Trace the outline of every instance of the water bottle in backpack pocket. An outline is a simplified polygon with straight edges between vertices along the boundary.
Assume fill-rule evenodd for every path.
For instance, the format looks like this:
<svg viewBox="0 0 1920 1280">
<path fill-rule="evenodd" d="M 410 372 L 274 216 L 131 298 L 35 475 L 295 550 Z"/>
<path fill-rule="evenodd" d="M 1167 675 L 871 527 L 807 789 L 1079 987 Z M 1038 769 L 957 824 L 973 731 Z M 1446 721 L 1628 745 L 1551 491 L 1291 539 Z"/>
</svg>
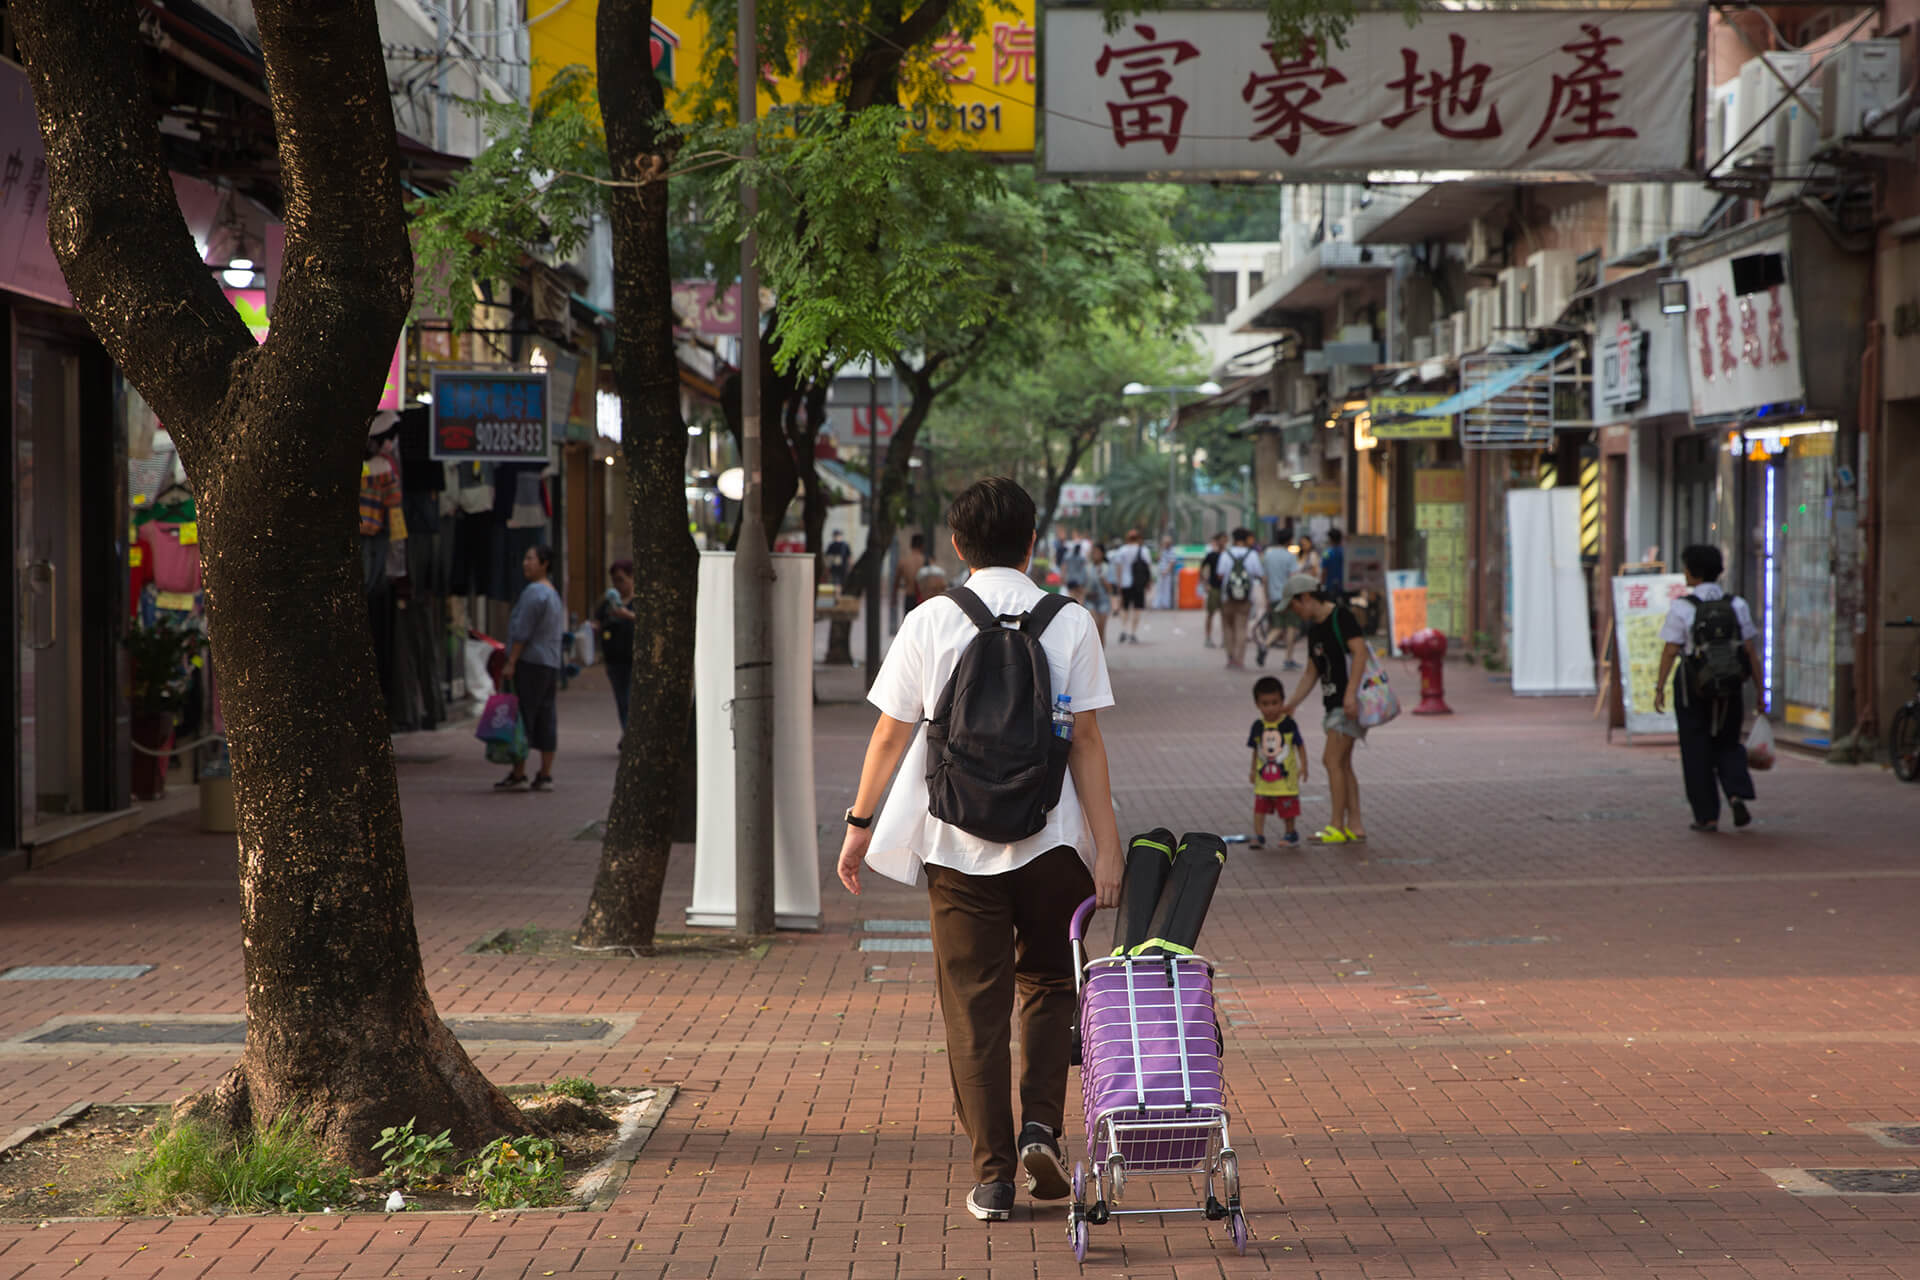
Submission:
<svg viewBox="0 0 1920 1280">
<path fill-rule="evenodd" d="M 1695 614 L 1689 634 L 1690 648 L 1686 658 L 1687 690 L 1701 700 L 1715 701 L 1740 697 L 1743 686 L 1750 676 L 1739 619 L 1732 597 L 1724 596 L 1709 601 L 1689 594 L 1684 598 L 1695 606 Z"/>
</svg>

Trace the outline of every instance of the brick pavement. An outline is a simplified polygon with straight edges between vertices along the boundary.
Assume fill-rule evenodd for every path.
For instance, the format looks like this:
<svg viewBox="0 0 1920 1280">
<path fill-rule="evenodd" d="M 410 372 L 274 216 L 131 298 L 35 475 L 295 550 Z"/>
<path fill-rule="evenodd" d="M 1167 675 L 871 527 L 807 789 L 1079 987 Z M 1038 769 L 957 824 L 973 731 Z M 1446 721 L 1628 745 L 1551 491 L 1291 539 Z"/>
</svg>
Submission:
<svg viewBox="0 0 1920 1280">
<path fill-rule="evenodd" d="M 1203 942 L 1221 968 L 1234 1124 L 1258 1243 L 1238 1259 L 1220 1232 L 1183 1218 L 1095 1229 L 1087 1274 L 1111 1277 L 1920 1276 L 1920 1219 L 1908 1197 L 1792 1197 L 1763 1171 L 1796 1165 L 1920 1167 L 1920 1153 L 1877 1147 L 1855 1122 L 1920 1120 L 1920 945 L 1910 924 L 1920 862 L 1910 823 L 1920 796 L 1879 769 L 1839 770 L 1792 758 L 1763 780 L 1759 826 L 1709 839 L 1689 834 L 1671 746 L 1606 746 L 1584 700 L 1515 699 L 1483 672 L 1451 668 L 1452 720 L 1402 720 L 1359 752 L 1371 843 L 1363 849 L 1233 854 Z M 604 1082 L 673 1081 L 683 1090 L 608 1213 L 89 1222 L 0 1229 L 0 1277 L 673 1277 L 998 1278 L 1068 1274 L 1059 1209 L 1028 1209 L 990 1229 L 968 1219 L 927 956 L 859 952 L 860 922 L 921 916 L 919 893 L 882 884 L 856 903 L 830 885 L 821 935 L 783 935 L 765 957 L 549 958 L 465 953 L 490 928 L 575 923 L 591 880 L 597 846 L 572 836 L 600 813 L 614 764 L 611 705 L 591 677 L 564 699 L 560 790 L 549 796 L 491 796 L 492 771 L 461 734 L 403 738 L 401 773 L 422 949 L 443 1013 L 594 1013 L 623 1029 L 593 1046 L 484 1045 L 475 1057 L 502 1082 L 589 1072 Z M 159 968 L 132 983 L 0 983 L 0 1133 L 82 1099 L 164 1099 L 217 1077 L 230 1049 L 23 1047 L 19 1039 L 59 1017 L 233 1016 L 242 1008 L 231 845 L 176 821 L 0 886 L 0 963 L 151 962 Z M 1153 618 L 1144 644 L 1113 653 L 1118 707 L 1105 717 L 1126 824 L 1241 830 L 1247 806 L 1240 751 L 1250 680 L 1218 671 L 1189 619 Z M 843 806 L 871 718 L 859 706 L 828 705 L 816 718 L 821 813 Z M 673 930 L 690 896 L 690 858 L 677 854 L 664 919 Z M 1325 808 L 1317 766 L 1305 800 L 1309 820 Z M 1135 1183 L 1172 1204 L 1186 1193 Z"/>
</svg>

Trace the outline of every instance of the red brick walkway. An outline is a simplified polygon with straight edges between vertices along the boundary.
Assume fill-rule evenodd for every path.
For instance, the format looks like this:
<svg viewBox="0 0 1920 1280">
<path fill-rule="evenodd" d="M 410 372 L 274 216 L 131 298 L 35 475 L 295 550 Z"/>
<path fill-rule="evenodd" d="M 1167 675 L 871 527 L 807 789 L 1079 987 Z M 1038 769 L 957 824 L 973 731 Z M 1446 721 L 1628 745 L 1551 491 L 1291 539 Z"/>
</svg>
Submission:
<svg viewBox="0 0 1920 1280">
<path fill-rule="evenodd" d="M 1453 719 L 1399 721 L 1359 753 L 1371 843 L 1362 850 L 1234 851 L 1202 944 L 1221 967 L 1234 1121 L 1257 1243 L 1245 1259 L 1198 1221 L 1139 1219 L 1095 1230 L 1086 1274 L 1110 1277 L 1356 1276 L 1910 1277 L 1920 1275 L 1920 1197 L 1797 1197 L 1766 1172 L 1794 1166 L 1920 1167 L 1920 1152 L 1879 1147 L 1855 1123 L 1920 1121 L 1919 792 L 1878 769 L 1840 770 L 1793 758 L 1765 779 L 1754 830 L 1708 838 L 1689 834 L 1671 747 L 1606 745 L 1585 700 L 1519 700 L 1474 668 L 1451 669 Z M 860 952 L 861 921 L 922 917 L 918 893 L 883 885 L 856 903 L 830 884 L 824 933 L 782 936 L 765 958 L 564 959 L 465 953 L 490 928 L 577 922 L 598 851 L 574 835 L 602 812 L 614 762 L 611 706 L 592 678 L 565 697 L 559 791 L 498 797 L 471 741 L 459 734 L 402 738 L 402 779 L 422 947 L 442 1013 L 593 1013 L 620 1027 L 606 1046 L 480 1048 L 478 1061 L 501 1082 L 589 1072 L 603 1082 L 671 1081 L 683 1089 L 611 1212 L 467 1218 L 392 1216 L 61 1223 L 0 1230 L 0 1277 L 638 1277 L 1031 1278 L 1071 1274 L 1058 1207 L 1022 1208 L 990 1229 L 964 1214 L 965 1154 L 955 1135 L 926 956 Z M 20 1041 L 56 1018 L 237 1014 L 242 1006 L 231 843 L 176 822 L 0 885 L 0 965 L 153 962 L 156 971 L 130 983 L 0 983 L 0 1134 L 80 1100 L 165 1099 L 215 1078 L 231 1050 L 31 1048 Z M 1143 645 L 1114 653 L 1119 706 L 1105 718 L 1126 825 L 1243 830 L 1249 680 L 1218 671 L 1189 619 L 1158 618 Z M 858 705 L 822 706 L 815 739 L 823 816 L 845 804 L 870 718 Z M 668 898 L 667 929 L 675 928 L 690 894 L 690 859 L 679 857 Z M 1316 766 L 1307 817 L 1325 813 Z"/>
</svg>

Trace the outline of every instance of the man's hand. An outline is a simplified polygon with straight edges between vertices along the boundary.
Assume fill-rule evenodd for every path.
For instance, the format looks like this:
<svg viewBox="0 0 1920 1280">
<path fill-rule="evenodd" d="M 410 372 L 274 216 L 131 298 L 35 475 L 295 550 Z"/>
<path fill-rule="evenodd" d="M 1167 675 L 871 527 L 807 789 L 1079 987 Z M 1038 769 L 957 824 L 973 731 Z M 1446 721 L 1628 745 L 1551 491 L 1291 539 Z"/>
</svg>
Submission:
<svg viewBox="0 0 1920 1280">
<path fill-rule="evenodd" d="M 1112 908 L 1118 905 L 1124 868 L 1124 858 L 1117 847 L 1111 850 L 1102 850 L 1096 853 L 1094 876 L 1096 901 L 1099 908 Z"/>
<path fill-rule="evenodd" d="M 507 681 L 512 679 L 515 671 L 516 663 L 514 659 L 509 658 L 504 664 L 502 668 L 502 680 Z"/>
<path fill-rule="evenodd" d="M 848 826 L 837 866 L 838 877 L 849 892 L 856 896 L 861 894 L 860 876 L 862 867 L 871 841 L 871 829 Z"/>
<path fill-rule="evenodd" d="M 1657 687 L 1654 697 L 1654 709 L 1657 714 L 1664 713 L 1666 695 L 1664 687 Z"/>
</svg>

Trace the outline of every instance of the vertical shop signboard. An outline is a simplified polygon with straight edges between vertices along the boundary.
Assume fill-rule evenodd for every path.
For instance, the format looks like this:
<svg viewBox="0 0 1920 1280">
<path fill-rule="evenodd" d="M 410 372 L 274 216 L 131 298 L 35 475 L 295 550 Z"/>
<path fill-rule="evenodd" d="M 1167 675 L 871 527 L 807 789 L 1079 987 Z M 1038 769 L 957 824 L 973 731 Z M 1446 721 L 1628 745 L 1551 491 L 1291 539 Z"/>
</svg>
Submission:
<svg viewBox="0 0 1920 1280">
<path fill-rule="evenodd" d="M 458 462 L 548 462 L 550 446 L 548 376 L 547 372 L 435 370 L 432 384 L 431 455 L 434 460 Z"/>
<path fill-rule="evenodd" d="M 1447 636 L 1463 636 L 1466 625 L 1466 516 L 1464 471 L 1459 468 L 1430 468 L 1415 471 L 1415 525 L 1423 540 L 1425 557 L 1426 625 Z"/>
<path fill-rule="evenodd" d="M 1404 640 L 1415 632 L 1429 626 L 1427 592 L 1424 570 L 1391 570 L 1386 573 L 1390 651 L 1393 656 L 1402 656 Z"/>
<path fill-rule="evenodd" d="M 1684 576 L 1676 574 L 1638 574 L 1613 578 L 1616 661 L 1620 676 L 1627 734 L 1670 734 L 1677 731 L 1672 709 L 1657 713 L 1654 708 L 1662 643 L 1658 635 L 1672 601 L 1687 592 Z"/>
</svg>

